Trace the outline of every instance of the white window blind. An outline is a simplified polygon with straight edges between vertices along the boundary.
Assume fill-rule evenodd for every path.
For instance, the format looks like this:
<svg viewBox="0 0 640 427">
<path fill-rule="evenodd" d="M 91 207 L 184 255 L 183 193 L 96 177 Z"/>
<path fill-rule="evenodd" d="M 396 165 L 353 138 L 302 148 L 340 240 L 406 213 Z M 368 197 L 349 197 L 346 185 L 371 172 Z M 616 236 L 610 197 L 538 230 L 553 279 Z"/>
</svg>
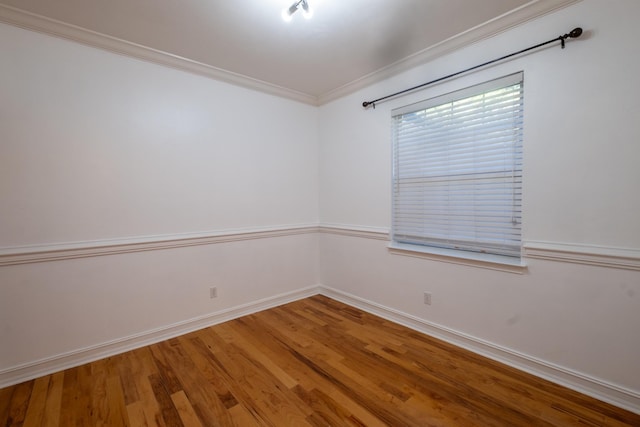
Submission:
<svg viewBox="0 0 640 427">
<path fill-rule="evenodd" d="M 523 123 L 523 74 L 518 73 L 392 111 L 393 129 L 393 214 L 392 229 L 393 241 L 398 243 L 455 249 L 519 257 L 521 245 L 522 155 Z"/>
</svg>

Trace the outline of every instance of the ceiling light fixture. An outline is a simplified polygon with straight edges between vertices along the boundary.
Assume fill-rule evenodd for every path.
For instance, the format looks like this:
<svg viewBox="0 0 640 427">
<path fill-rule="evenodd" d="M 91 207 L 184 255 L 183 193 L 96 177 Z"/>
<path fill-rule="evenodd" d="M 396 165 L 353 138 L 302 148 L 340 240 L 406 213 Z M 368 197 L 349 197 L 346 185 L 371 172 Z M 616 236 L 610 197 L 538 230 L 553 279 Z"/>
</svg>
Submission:
<svg viewBox="0 0 640 427">
<path fill-rule="evenodd" d="M 282 12 L 282 16 L 283 20 L 287 22 L 291 21 L 294 13 L 301 7 L 303 11 L 303 15 L 306 19 L 310 19 L 312 17 L 313 13 L 308 4 L 308 0 L 298 0 L 289 7 L 284 9 Z"/>
</svg>

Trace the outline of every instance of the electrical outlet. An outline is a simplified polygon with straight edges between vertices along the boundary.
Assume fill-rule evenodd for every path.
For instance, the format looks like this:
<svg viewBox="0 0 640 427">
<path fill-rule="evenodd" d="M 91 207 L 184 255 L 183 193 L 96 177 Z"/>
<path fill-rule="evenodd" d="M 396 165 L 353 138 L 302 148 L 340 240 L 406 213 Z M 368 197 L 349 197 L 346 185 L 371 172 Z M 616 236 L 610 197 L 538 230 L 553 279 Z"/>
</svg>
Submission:
<svg viewBox="0 0 640 427">
<path fill-rule="evenodd" d="M 210 287 L 210 298 L 217 298 L 217 287 Z"/>
<path fill-rule="evenodd" d="M 424 304 L 429 305 L 431 305 L 431 293 L 427 292 L 424 292 Z"/>
</svg>

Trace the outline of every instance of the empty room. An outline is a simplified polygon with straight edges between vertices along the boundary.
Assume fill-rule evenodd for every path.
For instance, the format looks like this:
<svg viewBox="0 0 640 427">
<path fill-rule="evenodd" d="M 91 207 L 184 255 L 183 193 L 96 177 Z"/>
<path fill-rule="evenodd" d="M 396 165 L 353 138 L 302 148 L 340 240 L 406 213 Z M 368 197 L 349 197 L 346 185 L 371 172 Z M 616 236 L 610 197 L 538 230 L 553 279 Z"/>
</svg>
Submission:
<svg viewBox="0 0 640 427">
<path fill-rule="evenodd" d="M 0 0 L 0 426 L 640 426 L 640 83 L 640 0 Z"/>
</svg>

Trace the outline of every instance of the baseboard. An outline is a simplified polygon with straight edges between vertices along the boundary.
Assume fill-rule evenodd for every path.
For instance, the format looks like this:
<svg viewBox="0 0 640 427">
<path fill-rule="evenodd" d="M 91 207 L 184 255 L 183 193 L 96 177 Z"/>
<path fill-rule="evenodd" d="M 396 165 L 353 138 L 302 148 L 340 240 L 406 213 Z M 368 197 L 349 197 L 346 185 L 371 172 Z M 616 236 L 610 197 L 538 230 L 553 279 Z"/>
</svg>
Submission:
<svg viewBox="0 0 640 427">
<path fill-rule="evenodd" d="M 247 303 L 213 313 L 172 324 L 126 337 L 58 355 L 33 362 L 13 367 L 0 371 L 0 388 L 1 388 L 74 367 L 182 335 L 220 323 L 315 295 L 319 293 L 319 286 L 311 286 L 306 288 Z"/>
<path fill-rule="evenodd" d="M 640 393 L 536 358 L 439 325 L 342 291 L 324 286 L 320 286 L 320 294 L 426 334 L 481 355 L 579 392 L 635 413 L 640 414 Z"/>
<path fill-rule="evenodd" d="M 423 333 L 558 384 L 640 415 L 640 393 L 509 349 L 419 318 L 339 290 L 320 285 L 280 294 L 275 296 L 252 302 L 130 336 L 13 367 L 0 371 L 0 388 L 30 380 L 38 377 L 74 367 L 182 335 L 220 323 L 318 294 L 323 295 Z"/>
</svg>

